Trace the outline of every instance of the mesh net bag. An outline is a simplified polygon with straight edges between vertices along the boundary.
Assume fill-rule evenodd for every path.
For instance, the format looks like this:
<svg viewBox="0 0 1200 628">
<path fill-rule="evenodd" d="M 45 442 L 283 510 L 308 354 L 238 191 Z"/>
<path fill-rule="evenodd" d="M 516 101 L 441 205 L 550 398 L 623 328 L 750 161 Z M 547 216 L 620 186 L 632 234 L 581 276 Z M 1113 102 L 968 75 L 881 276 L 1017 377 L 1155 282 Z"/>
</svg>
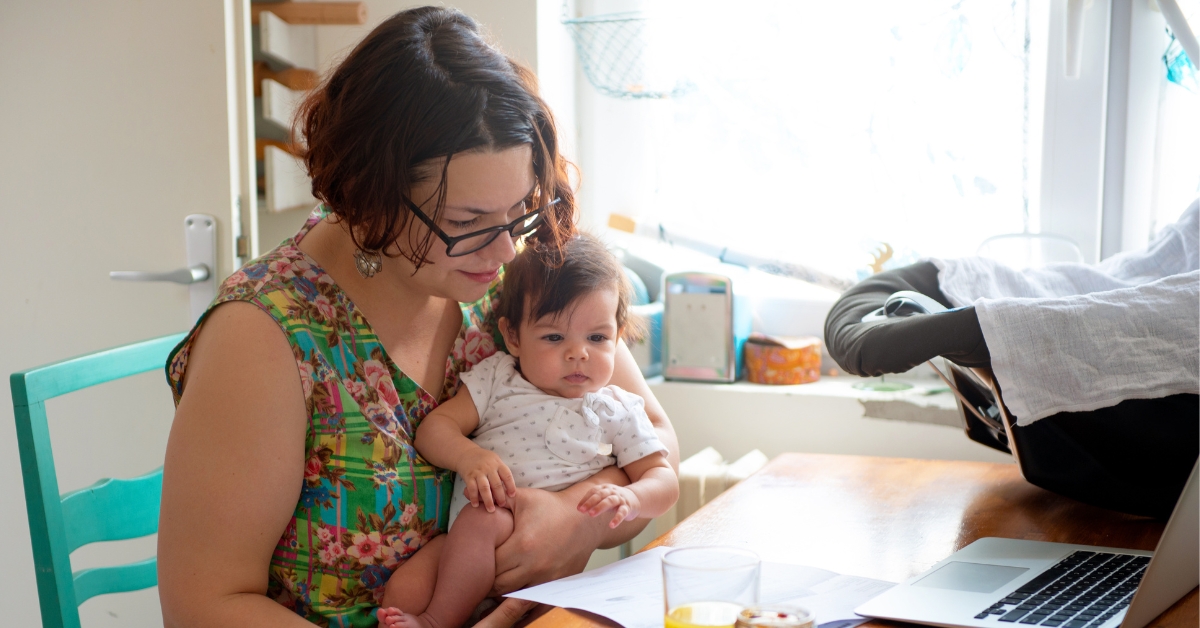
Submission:
<svg viewBox="0 0 1200 628">
<path fill-rule="evenodd" d="M 604 95 L 620 98 L 666 98 L 678 96 L 690 87 L 684 79 L 659 76 L 650 69 L 647 38 L 648 19 L 642 12 L 623 12 L 563 20 L 573 39 L 585 74 L 591 84 Z"/>
</svg>

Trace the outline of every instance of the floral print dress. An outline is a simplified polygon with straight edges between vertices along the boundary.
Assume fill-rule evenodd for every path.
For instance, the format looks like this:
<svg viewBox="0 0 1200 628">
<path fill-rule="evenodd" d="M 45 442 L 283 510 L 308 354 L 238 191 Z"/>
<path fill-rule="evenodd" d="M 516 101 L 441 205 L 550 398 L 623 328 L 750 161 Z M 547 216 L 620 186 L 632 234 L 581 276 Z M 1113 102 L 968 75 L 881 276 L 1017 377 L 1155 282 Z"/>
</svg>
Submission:
<svg viewBox="0 0 1200 628">
<path fill-rule="evenodd" d="M 227 278 L 207 313 L 168 358 L 167 375 L 177 404 L 183 393 L 183 379 L 193 338 L 214 306 L 231 301 L 249 301 L 270 315 L 286 334 L 299 369 L 308 417 L 305 470 L 300 500 L 274 552 L 269 569 L 269 596 L 317 625 L 343 627 L 375 627 L 374 614 L 390 574 L 430 539 L 446 530 L 453 483 L 452 473 L 427 464 L 412 447 L 415 431 L 423 417 L 457 391 L 459 374 L 493 353 L 501 341 L 491 317 L 500 281 L 495 282 L 481 301 L 463 305 L 463 323 L 446 365 L 443 389 L 426 393 L 390 360 L 367 321 L 326 272 L 296 246 L 328 212 L 318 206 L 298 234 Z"/>
</svg>

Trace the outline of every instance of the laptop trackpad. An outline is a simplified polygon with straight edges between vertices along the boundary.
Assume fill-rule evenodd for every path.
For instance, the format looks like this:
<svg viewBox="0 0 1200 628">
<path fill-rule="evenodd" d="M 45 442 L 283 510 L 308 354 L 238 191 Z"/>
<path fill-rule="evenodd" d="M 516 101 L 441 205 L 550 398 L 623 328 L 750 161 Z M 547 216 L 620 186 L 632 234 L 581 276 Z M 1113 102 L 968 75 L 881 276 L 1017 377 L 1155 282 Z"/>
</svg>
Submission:
<svg viewBox="0 0 1200 628">
<path fill-rule="evenodd" d="M 1029 569 L 1025 568 L 951 561 L 911 585 L 917 586 L 983 593 L 992 593 Z"/>
</svg>

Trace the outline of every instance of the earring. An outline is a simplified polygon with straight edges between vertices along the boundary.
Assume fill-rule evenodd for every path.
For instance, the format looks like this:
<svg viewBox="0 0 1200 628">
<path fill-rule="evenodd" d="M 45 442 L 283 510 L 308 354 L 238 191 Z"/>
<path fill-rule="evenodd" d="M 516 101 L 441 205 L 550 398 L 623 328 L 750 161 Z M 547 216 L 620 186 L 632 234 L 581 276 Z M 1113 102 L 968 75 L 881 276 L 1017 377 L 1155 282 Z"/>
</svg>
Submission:
<svg viewBox="0 0 1200 628">
<path fill-rule="evenodd" d="M 360 249 L 356 249 L 353 254 L 356 268 L 361 276 L 368 279 L 377 274 L 382 268 L 382 260 L 379 252 L 370 252 Z"/>
</svg>

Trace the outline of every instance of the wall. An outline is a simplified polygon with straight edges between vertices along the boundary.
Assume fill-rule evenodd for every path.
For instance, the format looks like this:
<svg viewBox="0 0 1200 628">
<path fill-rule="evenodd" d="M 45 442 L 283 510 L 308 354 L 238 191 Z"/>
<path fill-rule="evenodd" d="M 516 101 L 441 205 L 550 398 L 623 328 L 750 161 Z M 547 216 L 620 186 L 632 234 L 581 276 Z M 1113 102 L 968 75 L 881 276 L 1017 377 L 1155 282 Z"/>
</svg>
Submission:
<svg viewBox="0 0 1200 628">
<path fill-rule="evenodd" d="M 187 289 L 179 285 L 120 283 L 108 279 L 110 270 L 171 270 L 184 264 L 183 216 L 195 212 L 218 217 L 220 260 L 229 260 L 231 196 L 225 17 L 223 3 L 143 3 L 130 0 L 97 0 L 84 3 L 49 0 L 0 3 L 0 179 L 3 225 L 0 229 L 0 267 L 5 269 L 0 308 L 0 375 L 107 347 L 180 331 L 190 325 Z M 160 466 L 174 406 L 160 370 L 107 386 L 48 401 L 60 490 L 80 489 L 105 475 L 127 478 Z M 34 626 L 40 622 L 9 385 L 0 384 L 0 476 L 7 478 L 4 504 L 0 509 L 0 535 L 4 540 L 0 586 L 6 596 L 3 626 Z M 88 600 L 81 608 L 85 626 L 161 626 L 155 590 Z M 154 554 L 154 537 L 133 542 L 97 545 L 76 553 L 75 568 L 99 565 L 118 555 L 130 561 Z"/>
<path fill-rule="evenodd" d="M 453 2 L 435 3 L 459 9 L 473 18 L 482 26 L 486 36 L 501 47 L 504 52 L 537 70 L 537 0 L 506 0 L 502 2 L 493 2 L 486 0 L 458 0 Z M 335 65 L 368 33 L 377 25 L 399 11 L 432 3 L 407 0 L 365 0 L 368 12 L 368 18 L 366 24 L 354 26 L 322 26 L 317 33 L 317 56 L 325 66 L 319 69 L 324 71 Z"/>
</svg>

